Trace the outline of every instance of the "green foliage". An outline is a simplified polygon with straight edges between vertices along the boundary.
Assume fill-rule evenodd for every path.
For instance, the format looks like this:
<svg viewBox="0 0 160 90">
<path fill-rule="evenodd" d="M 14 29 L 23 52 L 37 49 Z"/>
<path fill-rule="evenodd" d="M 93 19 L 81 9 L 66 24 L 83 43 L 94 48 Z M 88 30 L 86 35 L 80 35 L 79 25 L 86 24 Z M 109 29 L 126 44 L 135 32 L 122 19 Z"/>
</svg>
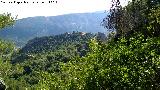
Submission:
<svg viewBox="0 0 160 90">
<path fill-rule="evenodd" d="M 153 37 L 153 34 L 155 36 L 159 36 L 160 34 L 160 28 L 159 30 L 160 26 L 160 4 L 155 7 L 157 8 L 151 9 L 151 11 L 149 15 L 148 14 L 149 20 L 149 24 L 147 28 L 150 32 L 150 33 Z"/>
<path fill-rule="evenodd" d="M 4 28 L 4 27 L 13 25 L 15 21 L 15 18 L 11 17 L 11 14 L 7 13 L 8 14 L 0 14 L 0 29 Z"/>
<path fill-rule="evenodd" d="M 18 74 L 19 73 L 23 70 L 17 65 L 13 67 L 10 63 L 11 57 L 14 52 L 14 48 L 12 43 L 9 43 L 5 41 L 1 40 L 0 41 L 0 77 L 4 82 L 7 88 L 11 83 L 9 82 L 13 80 L 8 79 L 10 78 L 8 77 L 14 73 Z"/>
<path fill-rule="evenodd" d="M 14 48 L 12 43 L 7 43 L 6 41 L 0 40 L 0 56 L 1 60 L 5 61 L 10 60 L 11 54 L 12 56 L 13 50 Z"/>
<path fill-rule="evenodd" d="M 156 37 L 160 35 L 159 32 L 160 32 L 159 29 L 160 26 L 157 20 L 158 20 L 159 16 L 159 7 L 160 3 L 159 0 L 132 0 L 132 2 L 129 2 L 128 5 L 122 8 L 119 0 L 114 0 L 110 11 L 110 15 L 105 18 L 104 21 L 104 26 L 109 29 L 115 30 L 116 31 L 116 35 L 114 36 L 119 37 L 123 36 L 127 37 L 133 34 L 134 33 L 144 33 L 142 34 L 146 36 L 144 37 Z M 119 4 L 114 4 L 117 3 Z M 107 21 L 107 24 L 105 24 L 106 23 Z M 117 5 L 119 6 L 116 6 Z"/>
<path fill-rule="evenodd" d="M 38 88 L 40 87 L 36 85 L 40 82 L 39 81 L 43 79 L 40 73 L 44 73 L 44 72 L 48 73 L 52 73 L 57 72 L 55 73 L 60 73 L 60 67 L 61 63 L 65 63 L 76 57 L 81 57 L 86 55 L 86 54 L 89 50 L 87 43 L 92 37 L 93 39 L 94 34 L 88 33 L 76 32 L 72 32 L 74 33 L 67 33 L 59 35 L 46 37 L 36 38 L 32 40 L 29 41 L 27 45 L 18 51 L 14 54 L 12 54 L 12 58 L 11 62 L 12 64 L 11 71 L 13 71 L 12 73 L 8 75 L 8 79 L 6 79 L 14 84 L 8 83 L 7 84 L 11 89 L 14 88 L 18 88 L 18 89 L 22 88 L 22 89 L 30 87 L 34 89 L 34 88 Z M 16 67 L 20 69 L 21 70 L 14 70 Z"/>
<path fill-rule="evenodd" d="M 46 60 L 46 58 L 49 62 L 54 60 L 57 61 L 63 61 L 65 62 L 73 57 L 77 55 L 84 56 L 87 51 L 87 41 L 95 36 L 93 35 L 95 34 L 87 33 L 78 32 L 74 32 L 70 34 L 70 33 L 61 34 L 61 35 L 52 36 L 37 38 L 31 40 L 19 51 L 12 61 L 12 63 L 21 62 L 32 59 L 32 60 L 36 60 L 40 61 L 42 59 Z M 85 35 L 82 35 L 83 34 Z"/>
<path fill-rule="evenodd" d="M 27 45 L 23 47 L 20 52 L 25 53 L 41 53 L 46 52 L 53 51 L 57 49 L 63 48 L 63 49 L 70 46 L 71 47 L 75 46 L 73 45 L 84 43 L 90 39 L 93 38 L 94 34 L 88 33 L 78 32 L 75 32 L 71 33 L 67 33 L 59 35 L 42 37 L 33 39 L 27 42 L 29 43 L 25 44 Z"/>
<path fill-rule="evenodd" d="M 7 76 L 10 74 L 11 70 L 11 63 L 10 65 L 9 61 L 11 58 L 11 56 L 13 52 L 13 45 L 10 43 L 8 43 L 0 39 L 0 81 L 1 79 L 0 83 L 5 85 L 6 84 L 1 82 L 5 80 L 6 80 Z M 0 14 L 0 29 L 1 29 L 7 26 L 12 25 L 13 25 L 14 20 L 11 16 L 11 14 Z M 6 87 L 7 86 L 3 87 L 4 90 Z M 2 89 L 2 87 L 0 87 L 1 89 Z"/>
<path fill-rule="evenodd" d="M 118 40 L 114 40 L 114 31 L 109 36 L 109 40 L 105 41 L 105 39 L 102 34 L 99 33 L 100 36 L 95 37 L 91 33 L 74 32 L 70 34 L 68 33 L 63 34 L 54 36 L 37 38 L 29 41 L 27 45 L 15 53 L 13 45 L 0 40 L 0 76 L 6 84 L 9 90 L 33 89 L 58 90 L 95 90 L 130 89 L 136 89 L 159 90 L 160 84 L 160 44 L 159 29 L 160 23 L 159 12 L 160 8 L 159 4 L 159 0 L 134 0 L 125 7 L 123 9 L 120 5 L 119 0 L 113 0 L 113 5 L 111 9 L 111 15 L 109 15 L 109 28 L 113 28 L 116 29 L 116 35 L 121 34 L 117 39 Z M 12 63 L 9 63 L 11 59 Z"/>
<path fill-rule="evenodd" d="M 140 89 L 158 89 L 159 83 L 159 78 L 158 74 L 160 66 L 160 51 L 159 53 L 160 39 L 158 38 L 150 38 L 144 39 L 143 35 L 140 34 L 136 36 L 129 39 L 122 38 L 117 42 L 111 42 L 108 44 L 99 43 L 94 40 L 91 41 L 90 46 L 90 47 L 92 51 L 85 57 L 79 58 L 75 58 L 72 60 L 68 62 L 61 65 L 61 72 L 57 73 L 42 73 L 42 77 L 45 79 L 40 80 L 40 86 L 44 86 L 50 89 L 61 90 L 65 89 L 70 90 L 99 90 L 128 88 L 129 89 L 133 88 Z"/>
</svg>

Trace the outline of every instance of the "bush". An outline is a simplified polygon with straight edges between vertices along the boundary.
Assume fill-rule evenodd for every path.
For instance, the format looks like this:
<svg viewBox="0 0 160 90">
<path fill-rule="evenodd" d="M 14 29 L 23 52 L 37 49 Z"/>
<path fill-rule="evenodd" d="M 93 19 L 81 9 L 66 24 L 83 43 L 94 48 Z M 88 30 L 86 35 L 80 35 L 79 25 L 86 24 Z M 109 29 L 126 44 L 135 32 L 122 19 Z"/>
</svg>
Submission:
<svg viewBox="0 0 160 90">
<path fill-rule="evenodd" d="M 144 37 L 141 33 L 136 36 L 128 39 L 122 37 L 119 41 L 115 42 L 111 42 L 107 44 L 99 43 L 94 40 L 92 40 L 90 44 L 90 48 L 91 52 L 85 57 L 80 58 L 78 57 L 73 60 L 72 60 L 67 63 L 61 65 L 61 72 L 59 73 L 51 73 L 53 74 L 46 73 L 42 76 L 46 78 L 40 81 L 41 85 L 45 84 L 47 88 L 47 85 L 50 89 L 54 89 L 81 90 L 98 90 L 115 89 L 117 88 L 122 89 L 126 88 L 131 89 L 131 88 L 142 89 L 158 89 L 159 83 L 160 74 L 158 73 L 160 69 L 160 38 L 150 38 L 144 39 Z"/>
</svg>

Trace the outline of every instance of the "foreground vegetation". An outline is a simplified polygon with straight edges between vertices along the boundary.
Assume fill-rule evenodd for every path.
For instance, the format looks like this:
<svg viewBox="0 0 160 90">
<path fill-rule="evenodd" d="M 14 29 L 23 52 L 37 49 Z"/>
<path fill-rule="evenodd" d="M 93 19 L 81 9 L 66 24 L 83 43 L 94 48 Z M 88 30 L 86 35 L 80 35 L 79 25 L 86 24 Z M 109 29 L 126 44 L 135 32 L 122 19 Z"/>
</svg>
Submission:
<svg viewBox="0 0 160 90">
<path fill-rule="evenodd" d="M 105 41 L 95 37 L 87 38 L 82 38 L 80 33 L 68 34 L 59 35 L 57 40 L 55 37 L 49 37 L 31 40 L 24 48 L 20 50 L 16 50 L 12 44 L 2 40 L 0 42 L 0 72 L 1 82 L 1 86 L 4 83 L 8 90 L 19 90 L 32 89 L 63 90 L 96 90 L 119 89 L 156 89 L 160 89 L 160 29 L 160 12 L 159 14 L 160 6 L 160 1 L 156 0 L 135 0 L 131 2 L 125 7 L 122 8 L 119 3 L 119 0 L 115 1 L 111 10 L 111 14 L 105 19 L 103 24 L 106 28 L 114 30 Z M 33 46 L 34 48 L 31 49 L 32 44 L 39 41 L 39 39 L 41 43 L 49 42 L 46 44 L 38 44 L 39 47 Z M 57 41 L 59 40 L 63 40 L 64 36 L 66 39 L 68 41 Z M 65 37 L 68 36 L 72 36 L 76 36 L 68 38 Z M 52 48 L 53 45 L 57 46 Z M 89 34 L 84 37 L 88 37 Z M 46 39 L 43 42 L 42 39 Z M 24 57 L 22 56 L 27 55 Z"/>
</svg>

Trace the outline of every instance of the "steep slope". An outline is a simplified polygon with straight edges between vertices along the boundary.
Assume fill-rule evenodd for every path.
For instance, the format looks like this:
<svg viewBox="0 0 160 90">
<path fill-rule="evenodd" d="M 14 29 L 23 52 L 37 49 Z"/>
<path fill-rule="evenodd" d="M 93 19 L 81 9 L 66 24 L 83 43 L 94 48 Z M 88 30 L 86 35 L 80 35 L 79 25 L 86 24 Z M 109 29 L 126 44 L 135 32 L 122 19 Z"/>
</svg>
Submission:
<svg viewBox="0 0 160 90">
<path fill-rule="evenodd" d="M 97 12 L 93 13 L 86 13 L 72 14 L 56 16 L 46 17 L 31 17 L 18 20 L 17 21 L 15 25 L 11 27 L 5 28 L 5 30 L 0 31 L 0 37 L 11 40 L 15 41 L 15 43 L 19 46 L 21 46 L 25 44 L 26 42 L 27 41 L 36 37 L 46 36 L 51 35 L 56 35 L 61 34 L 67 32 L 77 31 L 86 32 L 93 32 L 91 33 L 100 32 L 105 32 L 105 30 L 100 24 L 102 20 L 106 15 L 105 13 L 101 12 Z"/>
<path fill-rule="evenodd" d="M 47 36 L 31 39 L 33 40 L 29 40 L 27 44 L 21 49 L 20 49 L 19 53 L 17 53 L 16 57 L 14 57 L 12 61 L 13 63 L 18 62 L 23 62 L 29 60 L 39 60 L 41 58 L 47 58 L 49 55 L 49 58 L 52 58 L 52 60 L 61 61 L 67 61 L 63 59 L 70 58 L 77 56 L 77 55 L 82 57 L 83 56 L 87 53 L 88 49 L 87 49 L 88 47 L 87 42 L 92 38 L 96 35 L 95 34 L 80 32 L 75 32 L 71 33 L 66 33 L 58 35 L 52 36 Z"/>
</svg>

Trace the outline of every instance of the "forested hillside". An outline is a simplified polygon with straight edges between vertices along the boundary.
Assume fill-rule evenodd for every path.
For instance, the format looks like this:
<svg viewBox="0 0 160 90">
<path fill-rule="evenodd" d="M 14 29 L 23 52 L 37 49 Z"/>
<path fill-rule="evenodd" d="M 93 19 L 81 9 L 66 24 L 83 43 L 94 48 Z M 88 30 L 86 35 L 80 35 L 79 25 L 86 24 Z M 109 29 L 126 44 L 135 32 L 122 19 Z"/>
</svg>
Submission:
<svg viewBox="0 0 160 90">
<path fill-rule="evenodd" d="M 46 17 L 43 16 L 39 17 L 32 17 L 20 19 L 15 22 L 14 26 L 4 28 L 4 29 L 0 31 L 0 36 L 1 38 L 10 40 L 14 41 L 16 45 L 20 47 L 25 45 L 27 42 L 27 41 L 36 37 L 46 36 L 63 34 L 64 33 L 66 32 L 70 33 L 74 31 L 75 31 L 92 33 L 103 32 L 104 34 L 105 30 L 104 28 L 100 26 L 102 19 L 105 17 L 106 13 L 105 14 L 102 10 L 101 12 L 86 13 L 82 13 L 63 15 Z"/>
<path fill-rule="evenodd" d="M 71 33 L 66 33 L 59 35 L 51 36 L 47 36 L 38 38 L 34 38 L 34 39 L 28 41 L 28 42 L 23 48 L 18 51 L 20 52 L 13 56 L 13 58 L 12 63 L 16 63 L 23 62 L 26 60 L 38 60 L 39 58 L 46 59 L 50 59 L 54 61 L 63 61 L 65 62 L 69 60 L 74 57 L 79 56 L 81 57 L 86 55 L 86 54 L 89 50 L 88 41 L 93 38 L 97 36 L 97 35 L 89 33 L 79 32 L 75 32 Z"/>
<path fill-rule="evenodd" d="M 39 90 L 108 90 L 121 89 L 128 90 L 132 89 L 141 90 L 160 90 L 160 23 L 160 0 L 132 0 L 132 2 L 129 2 L 127 6 L 122 7 L 119 0 L 112 0 L 112 6 L 110 9 L 110 14 L 103 19 L 102 25 L 109 30 L 110 30 L 110 34 L 106 38 L 104 34 L 101 33 L 97 34 L 78 32 L 66 33 L 58 35 L 51 36 L 47 36 L 35 38 L 29 41 L 23 48 L 17 49 L 11 42 L 7 42 L 3 40 L 0 40 L 0 89 L 3 90 L 30 90 L 34 89 Z M 3 28 L 14 23 L 14 18 L 11 17 L 11 15 L 6 15 L 2 14 L 0 20 L 0 28 Z"/>
</svg>

